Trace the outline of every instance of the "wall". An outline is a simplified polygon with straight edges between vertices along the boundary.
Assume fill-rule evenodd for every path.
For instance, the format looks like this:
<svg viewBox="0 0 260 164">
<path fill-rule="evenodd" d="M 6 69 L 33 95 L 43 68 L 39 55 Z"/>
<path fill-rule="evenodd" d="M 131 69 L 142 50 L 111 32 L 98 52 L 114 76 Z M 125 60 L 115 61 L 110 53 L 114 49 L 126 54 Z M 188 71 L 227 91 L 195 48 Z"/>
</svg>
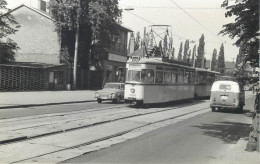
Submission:
<svg viewBox="0 0 260 164">
<path fill-rule="evenodd" d="M 17 53 L 15 58 L 17 62 L 35 62 L 51 64 L 60 64 L 59 57 L 59 45 L 57 33 L 54 30 L 55 26 L 52 20 L 36 12 L 25 6 L 22 7 L 10 13 L 14 16 L 21 26 L 19 30 L 14 35 L 10 36 L 18 45 L 21 49 Z"/>
</svg>

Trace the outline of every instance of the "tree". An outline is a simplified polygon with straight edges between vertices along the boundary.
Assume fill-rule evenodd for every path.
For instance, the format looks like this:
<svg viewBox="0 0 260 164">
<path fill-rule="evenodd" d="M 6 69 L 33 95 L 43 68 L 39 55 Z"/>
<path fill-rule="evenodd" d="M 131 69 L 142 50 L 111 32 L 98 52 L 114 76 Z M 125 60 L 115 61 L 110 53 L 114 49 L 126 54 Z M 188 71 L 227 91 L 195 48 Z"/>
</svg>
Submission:
<svg viewBox="0 0 260 164">
<path fill-rule="evenodd" d="M 171 54 L 171 58 L 174 59 L 175 52 L 175 48 L 173 47 L 172 46 Z"/>
<path fill-rule="evenodd" d="M 197 63 L 197 67 L 202 68 L 203 67 L 204 55 L 204 48 L 205 44 L 204 39 L 204 35 L 203 33 L 200 39 L 199 40 L 199 44 L 198 48 L 197 52 L 198 50 Z"/>
<path fill-rule="evenodd" d="M 217 69 L 222 75 L 225 73 L 225 63 L 224 50 L 224 46 L 222 42 L 220 49 L 218 58 Z"/>
<path fill-rule="evenodd" d="M 163 45 L 163 50 L 164 56 L 168 56 L 168 41 L 167 34 L 165 34 L 163 42 L 164 47 Z"/>
<path fill-rule="evenodd" d="M 6 7 L 7 5 L 7 4 L 6 0 L 0 0 L 0 30 L 1 31 L 0 36 L 0 63 L 6 63 L 15 61 L 14 55 L 15 57 L 15 51 L 19 49 L 18 45 L 11 39 L 7 37 L 12 34 L 13 34 L 17 31 L 20 26 L 13 16 L 9 13 L 3 14 L 1 11 L 3 12 L 7 12 L 10 10 Z"/>
<path fill-rule="evenodd" d="M 184 46 L 184 50 L 183 61 L 186 62 L 187 62 L 188 58 L 189 42 L 189 40 L 186 40 Z"/>
<path fill-rule="evenodd" d="M 182 61 L 182 55 L 183 43 L 181 41 L 180 46 L 178 56 L 178 61 Z"/>
<path fill-rule="evenodd" d="M 211 69 L 212 71 L 216 71 L 217 65 L 217 51 L 215 48 L 213 51 L 211 63 Z"/>
<path fill-rule="evenodd" d="M 151 34 L 150 32 L 149 39 L 149 46 L 150 48 L 154 47 L 154 36 L 153 31 Z"/>
<path fill-rule="evenodd" d="M 75 37 L 77 26 L 79 26 L 79 46 L 78 50 L 79 54 L 79 58 L 78 63 L 80 67 L 84 69 L 89 69 L 90 64 L 95 65 L 93 61 L 98 61 L 103 58 L 105 58 L 104 53 L 95 53 L 99 51 L 103 52 L 111 46 L 111 42 L 116 42 L 117 38 L 116 37 L 119 33 L 119 26 L 121 15 L 121 11 L 118 7 L 118 0 L 108 0 L 104 1 L 100 0 L 90 0 L 86 1 L 82 0 L 49 0 L 49 8 L 53 18 L 55 19 L 56 29 L 60 39 L 61 43 L 62 49 L 67 49 L 69 54 L 69 58 L 73 58 L 74 54 L 75 44 Z M 92 61 L 89 59 L 96 59 Z"/>
<path fill-rule="evenodd" d="M 195 62 L 196 54 L 196 43 L 193 48 L 192 56 L 191 61 L 192 66 L 195 67 L 196 66 Z"/>
<path fill-rule="evenodd" d="M 137 32 L 135 39 L 134 48 L 134 50 L 138 50 L 140 47 L 140 43 L 141 37 L 140 36 L 140 32 Z"/>
<path fill-rule="evenodd" d="M 229 5 L 229 0 L 224 0 L 224 1 L 221 6 L 226 8 L 228 10 L 225 14 L 226 17 L 230 17 L 234 16 L 236 17 L 234 23 L 229 23 L 223 26 L 223 30 L 221 30 L 219 34 L 228 35 L 233 39 L 234 37 L 238 38 L 235 43 L 238 47 L 242 47 L 242 52 L 248 56 L 244 59 L 247 61 L 250 61 L 252 66 L 258 66 L 259 57 L 258 53 L 259 43 L 259 1 L 255 0 L 236 0 L 234 5 Z"/>
<path fill-rule="evenodd" d="M 160 51 L 160 56 L 163 56 L 163 49 L 162 44 L 162 40 L 159 41 L 159 46 L 158 47 Z"/>
<path fill-rule="evenodd" d="M 190 49 L 187 57 L 187 63 L 189 63 L 190 65 L 191 60 L 190 56 L 191 58 L 191 51 Z"/>
<path fill-rule="evenodd" d="M 240 46 L 239 50 L 239 54 L 237 55 L 236 62 L 236 67 L 240 67 L 239 66 L 241 67 L 243 64 L 245 57 L 243 54 L 242 48 Z M 241 66 L 241 64 L 242 64 L 242 65 Z"/>
</svg>

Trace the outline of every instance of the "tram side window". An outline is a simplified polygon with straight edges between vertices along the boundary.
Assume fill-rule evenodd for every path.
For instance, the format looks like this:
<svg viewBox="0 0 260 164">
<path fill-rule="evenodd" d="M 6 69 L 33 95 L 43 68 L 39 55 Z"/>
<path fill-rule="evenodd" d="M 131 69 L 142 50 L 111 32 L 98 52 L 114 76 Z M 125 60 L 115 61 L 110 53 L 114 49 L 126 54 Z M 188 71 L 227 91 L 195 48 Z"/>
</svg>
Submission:
<svg viewBox="0 0 260 164">
<path fill-rule="evenodd" d="M 205 74 L 201 73 L 199 73 L 198 76 L 198 84 L 205 84 L 206 82 L 206 78 Z"/>
<path fill-rule="evenodd" d="M 171 72 L 164 72 L 164 83 L 166 84 L 170 84 L 171 82 Z"/>
<path fill-rule="evenodd" d="M 172 73 L 172 83 L 174 84 L 178 83 L 178 70 L 173 70 Z"/>
<path fill-rule="evenodd" d="M 190 79 L 189 77 L 189 83 L 194 83 L 194 72 L 190 72 L 190 77 L 189 75 Z"/>
<path fill-rule="evenodd" d="M 189 81 L 189 71 L 185 71 L 184 82 L 186 85 Z"/>
<path fill-rule="evenodd" d="M 179 73 L 179 83 L 182 84 L 183 83 L 184 75 L 184 70 L 180 70 Z"/>
<path fill-rule="evenodd" d="M 141 82 L 146 83 L 153 83 L 154 81 L 154 70 L 150 69 L 142 69 L 141 74 Z"/>
<path fill-rule="evenodd" d="M 155 83 L 163 83 L 163 72 L 161 71 L 156 71 L 156 76 Z"/>
</svg>

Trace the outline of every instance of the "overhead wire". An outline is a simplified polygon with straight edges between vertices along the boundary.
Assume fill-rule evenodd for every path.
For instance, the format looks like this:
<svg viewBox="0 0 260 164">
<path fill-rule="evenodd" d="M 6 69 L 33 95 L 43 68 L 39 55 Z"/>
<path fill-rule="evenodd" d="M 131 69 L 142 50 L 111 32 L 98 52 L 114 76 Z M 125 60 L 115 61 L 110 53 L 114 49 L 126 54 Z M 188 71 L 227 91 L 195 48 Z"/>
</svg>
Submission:
<svg viewBox="0 0 260 164">
<path fill-rule="evenodd" d="M 202 27 L 211 34 L 215 37 L 223 42 L 223 40 L 222 40 L 216 36 L 217 35 L 212 32 L 206 27 L 197 20 L 183 8 L 175 2 L 172 0 L 169 1 L 171 2 L 179 8 L 190 17 Z"/>
</svg>

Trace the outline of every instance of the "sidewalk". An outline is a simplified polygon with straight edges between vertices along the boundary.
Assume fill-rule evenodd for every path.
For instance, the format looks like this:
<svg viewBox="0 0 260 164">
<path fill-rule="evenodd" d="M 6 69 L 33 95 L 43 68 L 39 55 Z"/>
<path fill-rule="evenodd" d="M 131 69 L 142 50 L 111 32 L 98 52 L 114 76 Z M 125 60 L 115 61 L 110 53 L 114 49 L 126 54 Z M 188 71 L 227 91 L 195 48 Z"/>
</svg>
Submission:
<svg viewBox="0 0 260 164">
<path fill-rule="evenodd" d="M 96 91 L 92 90 L 80 90 L 78 91 L 44 91 L 24 92 L 0 92 L 0 109 L 7 108 L 17 107 L 36 106 L 45 105 L 60 104 L 78 102 L 85 102 L 94 101 L 96 100 L 94 96 Z"/>
</svg>

